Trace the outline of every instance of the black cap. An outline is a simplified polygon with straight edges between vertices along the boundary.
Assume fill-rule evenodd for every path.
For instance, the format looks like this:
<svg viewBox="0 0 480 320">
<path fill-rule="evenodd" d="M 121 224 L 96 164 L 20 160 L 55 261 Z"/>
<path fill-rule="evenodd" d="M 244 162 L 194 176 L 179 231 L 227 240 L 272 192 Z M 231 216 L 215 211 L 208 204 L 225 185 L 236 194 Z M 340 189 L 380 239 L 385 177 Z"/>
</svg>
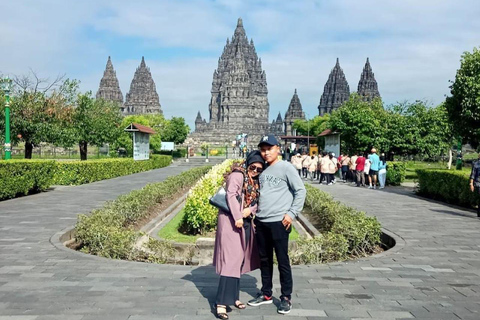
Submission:
<svg viewBox="0 0 480 320">
<path fill-rule="evenodd" d="M 279 143 L 275 137 L 274 135 L 270 134 L 262 137 L 260 142 L 259 142 L 258 146 L 259 148 L 262 144 L 266 144 L 271 146 L 275 146 L 279 145 Z"/>
<path fill-rule="evenodd" d="M 249 166 L 253 163 L 260 163 L 264 166 L 265 162 L 261 155 L 260 151 L 256 150 L 249 152 L 246 159 L 246 165 Z"/>
</svg>

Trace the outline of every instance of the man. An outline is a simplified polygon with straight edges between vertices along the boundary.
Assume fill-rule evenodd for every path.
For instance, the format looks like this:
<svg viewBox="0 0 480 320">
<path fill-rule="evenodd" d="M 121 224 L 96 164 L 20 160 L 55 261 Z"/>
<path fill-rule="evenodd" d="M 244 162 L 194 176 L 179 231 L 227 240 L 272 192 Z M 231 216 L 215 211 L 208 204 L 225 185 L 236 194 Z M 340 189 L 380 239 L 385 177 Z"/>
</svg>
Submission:
<svg viewBox="0 0 480 320">
<path fill-rule="evenodd" d="M 357 187 L 361 187 L 360 186 L 364 187 L 365 185 L 365 178 L 364 171 L 366 159 L 360 152 L 360 156 L 358 156 L 355 163 L 356 163 L 356 169 Z"/>
<path fill-rule="evenodd" d="M 470 189 L 473 193 L 474 192 L 476 188 L 477 193 L 480 193 L 480 152 L 478 155 L 478 160 L 473 162 L 472 167 L 472 169 L 470 177 Z M 480 217 L 480 202 L 477 207 L 477 217 Z"/>
<path fill-rule="evenodd" d="M 267 162 L 267 167 L 260 176 L 260 197 L 255 221 L 256 227 L 256 239 L 260 257 L 260 266 L 262 282 L 261 293 L 254 299 L 247 302 L 251 306 L 256 306 L 272 303 L 273 285 L 272 281 L 273 273 L 273 249 L 277 258 L 280 277 L 281 291 L 280 304 L 277 309 L 278 313 L 285 314 L 289 313 L 292 307 L 291 298 L 293 286 L 293 282 L 288 253 L 288 243 L 291 226 L 293 220 L 303 208 L 306 194 L 306 190 L 301 178 L 291 164 L 278 160 L 279 149 L 277 140 L 272 134 L 263 137 L 259 144 L 260 151 L 263 158 Z"/>
<path fill-rule="evenodd" d="M 380 161 L 380 159 L 376 152 L 378 151 L 374 148 L 371 149 L 371 153 L 368 157 L 368 161 L 369 160 L 371 164 L 370 167 L 368 179 L 369 181 L 369 189 L 372 189 L 372 179 L 373 181 L 373 189 L 376 189 L 378 173 L 379 169 Z"/>
</svg>

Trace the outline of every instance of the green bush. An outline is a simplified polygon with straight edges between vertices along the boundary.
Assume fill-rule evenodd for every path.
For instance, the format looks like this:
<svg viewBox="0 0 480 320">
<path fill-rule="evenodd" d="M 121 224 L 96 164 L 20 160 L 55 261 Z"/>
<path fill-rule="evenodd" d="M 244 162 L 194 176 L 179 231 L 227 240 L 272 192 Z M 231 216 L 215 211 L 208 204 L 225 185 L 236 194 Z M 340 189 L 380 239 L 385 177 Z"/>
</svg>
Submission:
<svg viewBox="0 0 480 320">
<path fill-rule="evenodd" d="M 405 163 L 401 162 L 387 162 L 388 167 L 387 169 L 386 184 L 389 185 L 397 186 L 404 182 L 406 174 L 406 168 Z"/>
<path fill-rule="evenodd" d="M 37 192 L 46 190 L 52 185 L 55 174 L 56 166 L 56 162 L 47 160 L 10 160 L 6 161 L 0 161 L 0 200 L 12 198 L 22 195 L 26 195 L 32 192 Z"/>
<path fill-rule="evenodd" d="M 218 209 L 209 204 L 209 198 L 214 195 L 223 182 L 224 180 L 224 174 L 231 168 L 232 164 L 235 160 L 225 160 L 224 162 L 215 166 L 201 179 L 197 183 L 191 190 L 187 198 L 184 210 L 186 211 L 182 221 L 181 229 L 192 235 L 199 234 L 204 234 L 215 229 L 217 224 Z"/>
<path fill-rule="evenodd" d="M 473 207 L 479 203 L 480 197 L 477 192 L 471 192 L 469 186 L 469 177 L 468 172 L 465 172 L 453 170 L 435 170 L 417 169 L 416 171 L 418 178 L 418 185 L 417 194 L 434 199 L 467 207 Z"/>
<path fill-rule="evenodd" d="M 63 185 L 78 185 L 126 175 L 150 170 L 160 168 L 167 166 L 171 163 L 171 156 L 159 155 L 152 155 L 149 160 L 135 161 L 131 158 L 125 158 L 105 159 L 84 161 L 62 162 L 57 163 L 58 168 L 56 172 L 54 184 Z"/>
<path fill-rule="evenodd" d="M 368 217 L 364 212 L 360 212 L 337 201 L 334 201 L 332 197 L 326 193 L 309 185 L 306 185 L 307 193 L 305 204 L 305 208 L 313 215 L 317 218 L 319 229 L 322 235 L 313 239 L 302 239 L 297 242 L 297 247 L 291 254 L 291 259 L 294 264 L 322 263 L 326 262 L 344 260 L 350 257 L 354 257 L 363 256 L 372 252 L 380 243 L 381 227 L 379 221 L 374 217 Z"/>
<path fill-rule="evenodd" d="M 135 224 L 149 214 L 149 210 L 157 204 L 171 198 L 172 194 L 191 186 L 211 168 L 209 165 L 204 167 L 195 168 L 176 176 L 167 178 L 165 181 L 148 185 L 139 190 L 135 190 L 112 201 L 105 204 L 103 208 L 95 210 L 89 215 L 82 214 L 78 216 L 78 220 L 75 227 L 76 240 L 81 244 L 83 252 L 106 257 L 119 259 L 136 260 L 139 254 L 145 255 L 137 251 L 134 247 L 135 242 L 139 235 L 133 228 Z M 157 250 L 156 257 L 151 261 L 159 261 L 158 254 Z"/>
</svg>

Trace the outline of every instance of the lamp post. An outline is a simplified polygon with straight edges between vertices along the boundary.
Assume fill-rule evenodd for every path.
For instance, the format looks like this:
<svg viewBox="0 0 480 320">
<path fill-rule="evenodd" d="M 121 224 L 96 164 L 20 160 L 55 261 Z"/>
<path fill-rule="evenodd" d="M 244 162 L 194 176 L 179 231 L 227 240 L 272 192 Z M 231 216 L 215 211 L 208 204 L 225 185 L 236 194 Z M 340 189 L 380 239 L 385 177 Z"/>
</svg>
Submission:
<svg viewBox="0 0 480 320">
<path fill-rule="evenodd" d="M 12 85 L 12 80 L 7 77 L 3 79 L 0 79 L 0 87 L 4 92 L 6 98 L 5 109 L 5 145 L 4 143 L 5 151 L 5 160 L 7 160 L 11 159 L 11 152 L 10 129 L 10 109 L 9 105 L 10 101 L 10 92 Z"/>
<path fill-rule="evenodd" d="M 309 121 L 308 117 L 309 117 L 308 113 L 305 113 L 307 122 L 307 151 L 308 155 L 310 155 L 310 151 L 309 138 L 310 134 L 309 136 Z"/>
</svg>

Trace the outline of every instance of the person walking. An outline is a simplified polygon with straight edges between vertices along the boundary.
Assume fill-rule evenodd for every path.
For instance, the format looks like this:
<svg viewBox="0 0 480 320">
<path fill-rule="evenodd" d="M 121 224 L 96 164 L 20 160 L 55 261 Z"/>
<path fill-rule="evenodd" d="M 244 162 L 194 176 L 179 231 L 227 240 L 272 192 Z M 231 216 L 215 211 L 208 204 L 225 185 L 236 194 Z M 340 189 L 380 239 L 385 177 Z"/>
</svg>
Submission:
<svg viewBox="0 0 480 320">
<path fill-rule="evenodd" d="M 479 152 L 477 161 L 473 161 L 472 168 L 470 176 L 470 180 L 469 184 L 471 192 L 476 192 L 480 194 L 480 154 Z M 480 217 L 480 203 L 478 203 L 477 210 L 477 217 Z"/>
<path fill-rule="evenodd" d="M 327 179 L 329 168 L 328 164 L 329 160 L 328 152 L 324 151 L 322 153 L 322 156 L 320 160 L 320 173 L 321 171 L 320 179 L 319 183 L 322 184 L 324 180 L 327 181 Z"/>
<path fill-rule="evenodd" d="M 371 153 L 368 157 L 370 164 L 368 180 L 369 178 L 369 189 L 376 189 L 378 173 L 379 169 L 380 159 L 376 152 L 378 151 L 374 148 L 371 148 Z M 373 187 L 372 185 L 373 182 Z"/>
<path fill-rule="evenodd" d="M 292 158 L 291 162 L 294 166 L 298 173 L 299 177 L 302 177 L 302 161 L 300 153 L 298 153 L 293 157 Z"/>
<path fill-rule="evenodd" d="M 337 171 L 337 159 L 333 156 L 336 154 L 332 153 L 329 153 L 327 161 L 327 185 L 333 185 L 335 182 L 335 174 Z"/>
<path fill-rule="evenodd" d="M 349 170 L 349 164 L 351 159 L 348 154 L 345 154 L 342 158 L 341 163 L 341 167 L 342 179 L 344 183 L 346 183 Z"/>
<path fill-rule="evenodd" d="M 369 159 L 368 160 L 369 154 L 365 153 L 364 156 L 365 160 L 364 171 L 364 177 L 365 183 L 369 181 L 369 176 L 371 163 Z"/>
<path fill-rule="evenodd" d="M 313 181 L 317 167 L 318 160 L 316 158 L 314 154 L 310 157 L 310 158 L 308 166 L 308 170 L 309 176 L 311 181 Z"/>
<path fill-rule="evenodd" d="M 228 305 L 233 305 L 239 309 L 245 309 L 246 305 L 239 300 L 240 280 L 240 275 L 260 268 L 260 261 L 253 222 L 252 220 L 257 211 L 260 192 L 259 175 L 263 171 L 265 163 L 259 151 L 255 150 L 249 153 L 246 159 L 241 165 L 235 164 L 231 172 L 226 179 L 226 199 L 230 212 L 219 210 L 213 260 L 216 271 L 220 276 L 216 299 L 216 316 L 221 319 L 229 319 L 226 309 Z"/>
<path fill-rule="evenodd" d="M 380 189 L 382 189 L 385 187 L 387 171 L 387 164 L 385 155 L 382 153 L 380 157 L 379 169 L 378 174 L 378 178 L 380 185 Z"/>
<path fill-rule="evenodd" d="M 302 172 L 303 178 L 307 178 L 308 167 L 309 163 L 309 157 L 306 153 L 305 151 L 303 152 L 302 153 L 301 159 L 302 165 Z"/>
<path fill-rule="evenodd" d="M 350 160 L 349 165 L 350 174 L 353 182 L 351 183 L 356 184 L 357 179 L 356 178 L 356 161 L 358 157 L 357 152 L 354 152 L 353 155 Z"/>
<path fill-rule="evenodd" d="M 256 228 L 256 238 L 259 251 L 262 285 L 261 292 L 253 299 L 247 303 L 252 306 L 258 306 L 264 304 L 271 304 L 273 300 L 272 284 L 274 262 L 273 257 L 273 251 L 275 251 L 280 276 L 281 294 L 277 312 L 283 314 L 290 313 L 292 306 L 293 278 L 288 253 L 288 243 L 292 222 L 302 210 L 306 195 L 306 190 L 303 182 L 292 166 L 278 160 L 278 141 L 272 134 L 263 137 L 258 145 L 263 158 L 267 163 L 267 167 L 260 176 L 260 196 L 258 208 L 255 220 Z"/>
<path fill-rule="evenodd" d="M 361 153 L 356 160 L 356 171 L 357 183 L 357 187 L 361 187 L 360 186 L 364 187 L 365 185 L 365 176 L 364 171 L 366 159 L 365 158 Z"/>
</svg>

